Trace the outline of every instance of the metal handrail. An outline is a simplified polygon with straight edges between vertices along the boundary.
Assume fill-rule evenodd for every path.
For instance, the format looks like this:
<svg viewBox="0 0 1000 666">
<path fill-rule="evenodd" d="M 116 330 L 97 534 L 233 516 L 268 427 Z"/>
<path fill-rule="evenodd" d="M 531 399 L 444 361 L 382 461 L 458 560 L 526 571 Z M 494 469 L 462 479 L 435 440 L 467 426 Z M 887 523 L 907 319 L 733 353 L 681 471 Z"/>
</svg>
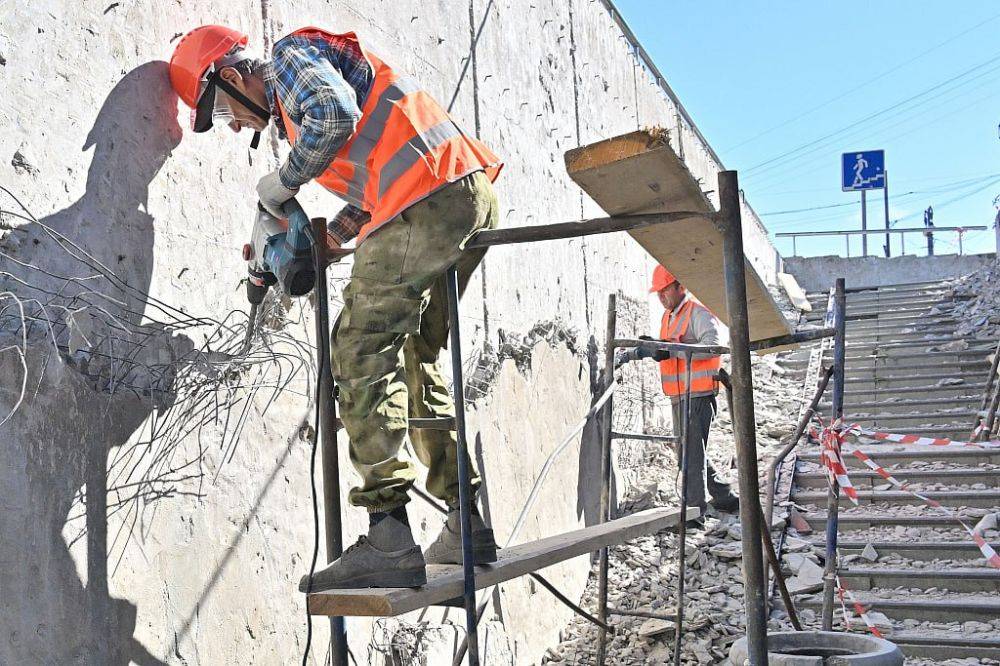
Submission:
<svg viewBox="0 0 1000 666">
<path fill-rule="evenodd" d="M 883 229 L 849 230 L 810 231 L 796 232 L 788 232 L 776 233 L 775 237 L 808 237 L 850 235 L 883 235 L 887 233 L 897 233 L 901 234 L 914 233 L 928 234 L 942 232 L 950 232 L 963 233 L 973 231 L 987 230 L 986 226 L 978 225 L 974 226 L 950 227 L 920 227 Z"/>
<path fill-rule="evenodd" d="M 844 236 L 846 243 L 846 254 L 850 258 L 850 237 L 856 235 L 866 236 L 871 235 L 886 235 L 888 244 L 888 234 L 899 234 L 903 252 L 905 255 L 905 235 L 910 234 L 920 234 L 928 236 L 941 232 L 949 232 L 958 234 L 959 254 L 963 254 L 963 235 L 967 232 L 988 230 L 987 226 L 976 225 L 972 226 L 946 227 L 922 227 L 852 230 L 839 230 L 788 232 L 776 233 L 775 238 L 792 238 L 792 256 L 797 256 L 797 239 L 805 237 Z"/>
<path fill-rule="evenodd" d="M 809 406 L 803 414 L 790 440 L 771 462 L 768 468 L 766 484 L 767 490 L 765 504 L 765 514 L 767 534 L 770 535 L 773 523 L 773 512 L 774 498 L 778 484 L 777 469 L 797 446 L 814 415 L 833 375 L 833 366 L 829 366 L 822 370 L 815 394 Z"/>
</svg>

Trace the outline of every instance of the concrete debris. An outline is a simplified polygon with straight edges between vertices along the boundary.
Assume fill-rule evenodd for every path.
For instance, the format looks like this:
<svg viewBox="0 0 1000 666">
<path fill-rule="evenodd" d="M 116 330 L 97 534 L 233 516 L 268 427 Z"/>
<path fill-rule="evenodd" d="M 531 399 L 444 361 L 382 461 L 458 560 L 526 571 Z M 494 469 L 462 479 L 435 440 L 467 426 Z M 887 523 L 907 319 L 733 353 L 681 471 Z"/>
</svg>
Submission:
<svg viewBox="0 0 1000 666">
<path fill-rule="evenodd" d="M 682 640 L 682 661 L 686 664 L 724 664 L 731 644 L 744 634 L 741 526 L 737 515 L 717 513 L 710 508 L 704 529 L 689 530 L 684 556 L 687 564 L 685 603 L 686 618 Z M 675 611 L 677 563 L 676 534 L 669 532 L 638 539 L 611 549 L 609 575 L 609 605 L 623 610 L 643 610 L 669 614 Z M 782 425 L 799 409 L 796 397 L 801 391 L 802 374 L 775 372 L 785 368 L 786 354 L 753 358 L 755 398 L 760 414 L 766 414 L 757 441 L 763 459 L 773 455 L 782 446 L 769 427 Z M 657 504 L 676 505 L 678 497 L 675 485 L 676 458 L 669 444 L 643 442 L 641 450 L 620 449 L 622 475 L 632 486 L 621 491 L 628 503 L 647 503 L 653 487 Z M 617 633 L 609 638 L 607 664 L 670 664 L 673 646 L 671 621 L 616 615 L 611 617 Z M 544 663 L 558 665 L 593 663 L 597 637 L 596 627 L 576 617 L 562 633 L 562 642 L 548 654 Z M 732 430 L 725 398 L 719 397 L 719 412 L 709 440 L 708 455 L 718 470 L 732 470 Z M 810 553 L 808 564 L 799 564 L 804 572 L 801 589 L 810 590 L 820 560 Z M 587 610 L 595 609 L 597 576 L 594 569 L 582 602 Z M 788 541 L 789 550 L 811 550 L 809 542 L 792 536 Z"/>
<path fill-rule="evenodd" d="M 865 546 L 860 555 L 862 559 L 864 559 L 870 562 L 875 562 L 879 559 L 879 555 L 877 551 L 870 542 Z"/>
<path fill-rule="evenodd" d="M 647 620 L 638 628 L 637 633 L 641 638 L 651 638 L 668 634 L 672 636 L 676 629 L 676 623 L 672 621 L 653 618 Z"/>
<path fill-rule="evenodd" d="M 789 512 L 789 525 L 801 535 L 807 535 L 813 532 L 812 528 L 808 522 L 797 510 L 793 508 Z"/>
<path fill-rule="evenodd" d="M 991 513 L 982 517 L 973 529 L 974 532 L 980 535 L 988 534 L 992 532 L 994 533 L 997 531 L 998 523 L 1000 520 L 1000 513 Z"/>
<path fill-rule="evenodd" d="M 20 175 L 36 176 L 39 174 L 39 170 L 29 162 L 25 156 L 19 150 L 14 152 L 11 162 L 11 164 L 15 171 Z"/>
</svg>

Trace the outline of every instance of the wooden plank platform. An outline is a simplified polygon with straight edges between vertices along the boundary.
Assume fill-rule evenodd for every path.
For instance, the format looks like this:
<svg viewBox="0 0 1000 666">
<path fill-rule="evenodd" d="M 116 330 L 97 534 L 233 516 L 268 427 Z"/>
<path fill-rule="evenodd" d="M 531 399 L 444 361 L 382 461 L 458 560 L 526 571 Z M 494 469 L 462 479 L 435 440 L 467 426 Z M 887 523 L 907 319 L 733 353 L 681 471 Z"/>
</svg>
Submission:
<svg viewBox="0 0 1000 666">
<path fill-rule="evenodd" d="M 680 512 L 676 509 L 658 508 L 640 512 L 604 523 L 500 550 L 497 563 L 476 567 L 476 589 L 489 587 L 578 556 L 678 525 Z M 307 601 L 308 611 L 314 615 L 343 616 L 392 616 L 446 602 L 462 595 L 463 589 L 462 567 L 453 565 L 428 565 L 428 583 L 421 588 L 377 588 L 332 590 L 310 594 Z M 699 509 L 688 508 L 687 519 L 698 518 Z"/>
<path fill-rule="evenodd" d="M 568 151 L 565 160 L 569 176 L 611 216 L 687 211 L 714 216 L 716 210 L 701 189 L 716 189 L 716 183 L 700 184 L 670 147 L 663 130 L 645 130 L 631 133 Z M 723 276 L 723 240 L 721 232 L 713 221 L 704 217 L 693 217 L 665 224 L 630 230 L 630 235 L 672 273 L 725 323 L 729 323 Z M 746 261 L 747 293 L 751 341 L 788 334 L 791 330 L 755 269 Z"/>
</svg>

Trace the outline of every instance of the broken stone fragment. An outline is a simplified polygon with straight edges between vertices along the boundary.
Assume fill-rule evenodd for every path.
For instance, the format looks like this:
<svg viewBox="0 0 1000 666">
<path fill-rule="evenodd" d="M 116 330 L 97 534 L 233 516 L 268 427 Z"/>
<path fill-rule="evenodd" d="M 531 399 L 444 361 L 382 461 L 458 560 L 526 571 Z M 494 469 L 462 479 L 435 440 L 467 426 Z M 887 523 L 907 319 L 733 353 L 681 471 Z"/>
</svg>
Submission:
<svg viewBox="0 0 1000 666">
<path fill-rule="evenodd" d="M 651 618 L 645 621 L 639 628 L 637 632 L 640 637 L 645 638 L 651 638 L 663 635 L 668 633 L 672 635 L 677 627 L 673 621 Z"/>
</svg>

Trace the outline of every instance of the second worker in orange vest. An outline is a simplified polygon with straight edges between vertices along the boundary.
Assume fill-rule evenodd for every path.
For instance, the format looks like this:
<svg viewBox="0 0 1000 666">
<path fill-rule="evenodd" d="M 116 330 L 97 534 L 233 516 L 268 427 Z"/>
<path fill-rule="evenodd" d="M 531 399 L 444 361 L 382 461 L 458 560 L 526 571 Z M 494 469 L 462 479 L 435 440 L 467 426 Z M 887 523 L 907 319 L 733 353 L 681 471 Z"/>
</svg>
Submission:
<svg viewBox="0 0 1000 666">
<path fill-rule="evenodd" d="M 718 382 L 715 378 L 721 366 L 720 356 L 694 354 L 691 363 L 691 391 L 690 428 L 687 434 L 688 464 L 688 506 L 698 506 L 703 514 L 707 508 L 706 484 L 713 506 L 720 511 L 732 512 L 738 508 L 738 499 L 708 458 L 706 449 L 712 422 L 717 411 Z M 725 345 L 727 336 L 725 329 L 711 311 L 690 294 L 664 266 L 657 266 L 654 272 L 650 292 L 655 292 L 664 310 L 659 338 L 666 341 L 705 345 Z M 672 420 L 677 441 L 676 449 L 680 460 L 680 438 L 682 434 L 683 401 L 686 391 L 687 367 L 683 357 L 670 355 L 659 361 L 661 382 L 664 393 L 670 398 L 672 407 Z"/>
<path fill-rule="evenodd" d="M 302 591 L 350 587 L 413 587 L 426 583 L 425 562 L 460 563 L 456 439 L 452 431 L 417 430 L 408 432 L 417 458 L 428 468 L 426 487 L 451 509 L 440 536 L 425 552 L 414 541 L 405 507 L 418 472 L 410 460 L 400 456 L 410 417 L 454 417 L 454 405 L 436 360 L 447 339 L 445 271 L 456 264 L 462 289 L 484 253 L 464 250 L 465 243 L 475 232 L 497 226 L 498 204 L 492 185 L 503 165 L 483 143 L 465 133 L 421 84 L 388 65 L 353 34 L 336 34 L 315 28 L 302 28 L 277 41 L 267 62 L 246 56 L 247 36 L 226 27 L 208 25 L 193 30 L 179 41 L 170 63 L 170 80 L 181 99 L 192 108 L 192 129 L 198 133 L 218 124 L 255 131 L 254 145 L 271 120 L 293 147 L 279 168 L 260 179 L 256 191 L 262 207 L 281 218 L 280 206 L 312 179 L 349 204 L 335 217 L 328 231 L 338 244 L 358 238 L 350 282 L 343 293 L 344 306 L 332 333 L 332 368 L 339 387 L 341 416 L 350 439 L 350 455 L 363 483 L 350 491 L 349 501 L 369 511 L 369 532 L 327 568 L 299 582 Z M 497 560 L 494 536 L 474 510 L 473 545 L 477 565 Z"/>
</svg>

